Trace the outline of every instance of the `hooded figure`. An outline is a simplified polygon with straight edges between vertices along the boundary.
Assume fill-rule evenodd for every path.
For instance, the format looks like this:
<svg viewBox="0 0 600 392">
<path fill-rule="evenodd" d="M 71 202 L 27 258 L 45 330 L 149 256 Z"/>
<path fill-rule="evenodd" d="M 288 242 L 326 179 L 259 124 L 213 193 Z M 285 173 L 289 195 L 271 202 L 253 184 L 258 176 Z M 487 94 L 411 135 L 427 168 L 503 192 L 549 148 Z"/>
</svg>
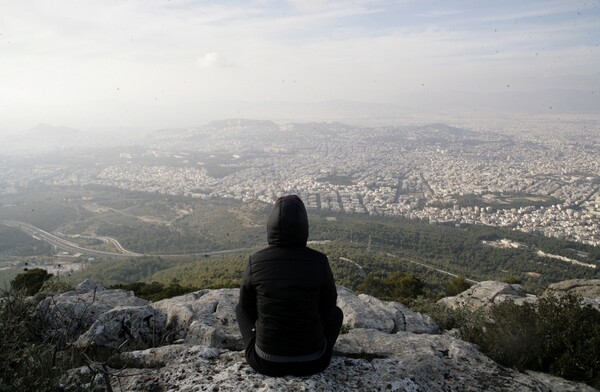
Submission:
<svg viewBox="0 0 600 392">
<path fill-rule="evenodd" d="M 240 290 L 240 301 L 236 309 L 237 318 L 244 341 L 246 358 L 251 367 L 260 373 L 273 376 L 314 374 L 322 371 L 329 365 L 334 345 L 341 327 L 343 316 L 342 312 L 336 305 L 337 293 L 332 272 L 325 254 L 306 247 L 308 235 L 308 218 L 303 202 L 297 195 L 280 197 L 275 203 L 267 223 L 268 247 L 257 252 L 250 257 Z"/>
</svg>

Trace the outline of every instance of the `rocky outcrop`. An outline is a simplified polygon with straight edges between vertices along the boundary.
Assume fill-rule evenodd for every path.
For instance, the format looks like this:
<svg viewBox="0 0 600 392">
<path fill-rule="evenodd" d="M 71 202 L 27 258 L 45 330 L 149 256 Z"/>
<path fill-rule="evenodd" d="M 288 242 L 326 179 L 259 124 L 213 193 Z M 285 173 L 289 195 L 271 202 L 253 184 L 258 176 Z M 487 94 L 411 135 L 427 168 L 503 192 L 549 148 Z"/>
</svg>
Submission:
<svg viewBox="0 0 600 392">
<path fill-rule="evenodd" d="M 443 304 L 451 308 L 457 308 L 464 307 L 473 310 L 510 300 L 518 304 L 537 301 L 537 297 L 527 294 L 520 285 L 494 281 L 483 281 L 472 286 L 465 291 L 455 296 L 443 298 L 437 302 Z"/>
<path fill-rule="evenodd" d="M 552 284 L 548 287 L 547 292 L 558 294 L 574 294 L 583 297 L 583 302 L 594 307 L 595 309 L 600 310 L 600 279 L 589 280 L 577 279 L 572 280 L 568 280 Z"/>
<path fill-rule="evenodd" d="M 120 306 L 146 306 L 150 302 L 134 296 L 133 292 L 129 292 L 122 290 L 107 290 L 101 286 L 97 286 L 90 281 L 86 281 L 78 286 L 76 290 L 43 299 L 37 307 L 37 317 L 45 334 L 54 339 L 62 339 L 70 342 L 75 340 L 86 331 L 104 314 Z"/>
<path fill-rule="evenodd" d="M 142 306 L 118 306 L 100 315 L 87 331 L 81 335 L 75 342 L 75 346 L 82 348 L 91 346 L 108 348 L 112 349 L 119 348 L 133 349 L 143 347 L 155 347 L 162 343 L 166 330 L 166 315 L 150 305 Z"/>
<path fill-rule="evenodd" d="M 238 301 L 239 295 L 239 289 L 219 289 L 217 290 L 203 290 L 178 297 L 159 301 L 154 304 L 155 308 L 162 311 L 166 314 L 168 327 L 172 332 L 170 341 L 184 342 L 191 344 L 200 344 L 210 347 L 221 348 L 233 350 L 241 350 L 243 346 L 242 338 L 235 317 L 235 307 Z"/>
<path fill-rule="evenodd" d="M 482 391 L 593 391 L 584 385 L 537 373 L 522 373 L 502 367 L 485 356 L 473 345 L 447 335 L 435 334 L 437 327 L 429 317 L 414 312 L 398 303 L 381 301 L 373 297 L 357 294 L 338 286 L 338 304 L 346 315 L 343 331 L 336 344 L 331 366 L 323 373 L 308 377 L 266 377 L 256 373 L 245 362 L 234 310 L 239 294 L 238 289 L 204 290 L 151 304 L 120 290 L 101 290 L 94 293 L 67 293 L 48 299 L 40 305 L 39 313 L 49 327 L 56 324 L 53 318 L 63 319 L 63 314 L 77 314 L 74 324 L 82 318 L 90 318 L 87 329 L 70 337 L 81 347 L 97 346 L 106 348 L 114 354 L 102 366 L 92 363 L 85 367 L 72 369 L 64 379 L 65 389 L 74 391 L 110 380 L 114 390 L 131 391 L 231 391 L 249 390 L 268 391 L 345 391 L 350 390 L 373 391 Z M 71 311 L 83 302 L 89 311 L 94 304 L 94 316 Z M 116 297 L 128 304 L 115 303 Z"/>
<path fill-rule="evenodd" d="M 361 294 L 357 296 L 352 292 L 344 287 L 338 286 L 338 305 L 344 313 L 344 327 L 348 330 L 358 328 L 364 328 L 373 329 L 389 333 L 395 333 L 399 331 L 404 331 L 429 334 L 438 333 L 439 329 L 436 323 L 429 316 L 414 312 L 400 303 L 394 302 L 385 302 L 369 295 Z"/>
<path fill-rule="evenodd" d="M 121 386 L 124 391 L 178 391 L 182 392 L 203 391 L 383 391 L 533 391 L 541 392 L 562 391 L 595 391 L 590 387 L 551 376 L 537 373 L 521 373 L 498 365 L 480 353 L 474 345 L 443 335 L 429 335 L 404 332 L 392 334 L 370 329 L 354 329 L 347 334 L 341 335 L 330 367 L 320 374 L 308 377 L 266 377 L 258 374 L 246 364 L 242 352 L 216 349 L 202 346 L 173 345 L 122 354 L 117 363 L 112 364 L 116 369 L 127 363 L 129 367 L 121 373 Z M 89 370 L 77 369 L 82 373 Z"/>
<path fill-rule="evenodd" d="M 463 307 L 471 310 L 475 310 L 484 307 L 488 307 L 508 300 L 517 304 L 530 303 L 536 303 L 538 299 L 535 295 L 527 294 L 520 285 L 494 281 L 484 281 L 478 283 L 461 293 L 455 296 L 440 299 L 438 303 L 442 304 L 454 309 Z M 600 280 L 590 280 L 576 279 L 574 280 L 567 280 L 549 285 L 543 295 L 549 295 L 574 294 L 582 297 L 583 303 L 590 305 L 600 311 Z"/>
</svg>

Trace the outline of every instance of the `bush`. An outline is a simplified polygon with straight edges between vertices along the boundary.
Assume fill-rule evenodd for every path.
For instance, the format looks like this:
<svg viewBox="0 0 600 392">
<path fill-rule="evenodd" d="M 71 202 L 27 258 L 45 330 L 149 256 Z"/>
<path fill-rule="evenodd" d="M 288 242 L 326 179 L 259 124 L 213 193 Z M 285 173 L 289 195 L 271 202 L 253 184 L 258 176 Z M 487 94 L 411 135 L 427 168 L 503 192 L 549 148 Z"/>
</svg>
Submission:
<svg viewBox="0 0 600 392">
<path fill-rule="evenodd" d="M 522 279 L 518 276 L 510 276 L 503 279 L 502 278 L 502 282 L 508 283 L 511 284 L 520 284 L 522 283 Z"/>
<path fill-rule="evenodd" d="M 36 304 L 26 299 L 24 291 L 4 293 L 0 301 L 0 391 L 51 391 L 58 390 L 58 372 L 53 365 L 54 355 L 54 347 L 39 340 L 33 329 L 32 314 Z"/>
<path fill-rule="evenodd" d="M 460 293 L 461 293 L 471 287 L 472 284 L 467 281 L 464 276 L 459 276 L 451 279 L 447 285 L 445 292 L 446 296 L 455 296 Z"/>
<path fill-rule="evenodd" d="M 581 306 L 581 298 L 571 295 L 558 297 L 548 296 L 541 299 L 538 306 L 538 330 L 541 355 L 541 368 L 559 376 L 571 379 L 592 382 L 593 387 L 600 388 L 600 312 L 589 306 Z"/>
<path fill-rule="evenodd" d="M 33 268 L 17 275 L 11 282 L 11 287 L 16 290 L 25 290 L 27 295 L 31 296 L 39 292 L 43 285 L 45 281 L 51 278 L 53 274 L 49 274 L 46 270 L 38 268 Z"/>
<path fill-rule="evenodd" d="M 167 286 L 157 282 L 148 283 L 142 282 L 136 282 L 138 283 L 126 284 L 119 284 L 111 286 L 109 287 L 113 289 L 120 289 L 133 291 L 136 296 L 154 302 L 164 299 L 182 295 L 198 290 L 199 289 L 188 287 L 183 287 L 176 283 L 172 283 Z"/>
<path fill-rule="evenodd" d="M 45 281 L 41 287 L 40 292 L 48 294 L 58 294 L 74 290 L 73 285 L 68 283 L 63 280 L 59 280 L 58 278 L 52 278 Z"/>
<path fill-rule="evenodd" d="M 587 305 L 583 305 L 580 297 L 569 295 L 563 296 L 545 296 L 540 298 L 538 304 L 517 305 L 511 302 L 500 303 L 488 309 L 482 309 L 472 312 L 462 310 L 453 311 L 455 318 L 445 316 L 447 321 L 457 322 L 463 339 L 477 344 L 483 352 L 495 361 L 503 365 L 521 370 L 528 369 L 546 372 L 568 379 L 585 382 L 600 389 L 600 312 Z"/>
<path fill-rule="evenodd" d="M 357 291 L 364 293 L 386 300 L 403 300 L 411 298 L 415 298 L 423 294 L 424 283 L 412 273 L 394 272 L 383 279 L 370 276 L 366 277 L 357 287 Z"/>
</svg>

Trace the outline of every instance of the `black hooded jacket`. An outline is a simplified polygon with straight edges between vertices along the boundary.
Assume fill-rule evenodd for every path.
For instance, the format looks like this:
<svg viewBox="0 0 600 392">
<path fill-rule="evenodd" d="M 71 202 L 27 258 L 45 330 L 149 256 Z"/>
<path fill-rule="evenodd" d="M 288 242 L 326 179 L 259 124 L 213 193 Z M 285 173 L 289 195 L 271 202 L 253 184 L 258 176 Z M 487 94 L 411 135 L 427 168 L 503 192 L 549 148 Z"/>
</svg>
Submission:
<svg viewBox="0 0 600 392">
<path fill-rule="evenodd" d="M 277 200 L 269 217 L 267 225 L 267 234 L 269 246 L 253 254 L 250 258 L 240 291 L 240 304 L 244 312 L 256 321 L 256 345 L 258 349 L 267 354 L 278 356 L 308 356 L 323 351 L 326 342 L 323 330 L 323 321 L 331 317 L 335 307 L 337 294 L 333 276 L 326 256 L 322 253 L 306 247 L 308 235 L 308 220 L 304 205 L 298 196 L 286 196 Z"/>
</svg>

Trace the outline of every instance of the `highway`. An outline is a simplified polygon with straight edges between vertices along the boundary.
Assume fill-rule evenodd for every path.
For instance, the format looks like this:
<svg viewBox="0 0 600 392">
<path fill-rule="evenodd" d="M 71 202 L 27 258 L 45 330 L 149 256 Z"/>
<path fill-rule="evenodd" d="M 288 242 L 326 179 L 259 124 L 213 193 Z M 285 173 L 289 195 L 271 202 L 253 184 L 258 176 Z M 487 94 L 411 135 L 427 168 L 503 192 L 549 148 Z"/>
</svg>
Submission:
<svg viewBox="0 0 600 392">
<path fill-rule="evenodd" d="M 41 229 L 26 223 L 18 221 L 0 220 L 0 224 L 12 227 L 18 228 L 28 234 L 35 238 L 48 242 L 56 248 L 71 252 L 80 253 L 84 254 L 88 256 L 126 258 L 146 256 L 163 257 L 179 257 L 188 256 L 203 257 L 248 251 L 255 249 L 257 247 L 251 247 L 212 251 L 183 254 L 145 254 L 133 252 L 125 249 L 116 239 L 109 237 L 96 237 L 100 240 L 112 242 L 121 253 L 102 251 L 86 248 L 47 232 Z M 431 266 L 410 258 L 405 257 L 401 257 L 401 259 L 421 266 L 434 271 L 454 277 L 458 277 L 459 275 Z M 362 267 L 352 260 L 346 258 L 340 257 L 341 260 L 355 264 L 364 275 Z M 479 283 L 471 279 L 465 278 L 466 281 L 473 283 Z M 391 257 L 399 257 L 391 253 L 386 254 Z"/>
<path fill-rule="evenodd" d="M 146 256 L 171 257 L 192 256 L 205 256 L 220 255 L 230 253 L 236 253 L 251 250 L 254 248 L 241 248 L 183 254 L 146 254 L 133 252 L 126 249 L 115 239 L 110 237 L 97 237 L 98 239 L 111 242 L 121 253 L 96 250 L 84 247 L 24 222 L 8 220 L 0 220 L 0 224 L 19 229 L 37 239 L 42 240 L 50 244 L 57 249 L 61 249 L 65 251 L 84 254 L 88 256 L 103 257 L 109 257 L 126 258 Z"/>
<path fill-rule="evenodd" d="M 119 253 L 96 250 L 83 247 L 77 244 L 59 237 L 34 226 L 23 222 L 2 220 L 0 223 L 10 227 L 14 227 L 19 229 L 37 239 L 42 240 L 52 245 L 57 249 L 61 249 L 65 251 L 84 254 L 88 256 L 105 257 L 136 257 L 143 256 L 143 254 L 127 251 L 119 245 L 117 248 L 123 249 L 124 253 Z"/>
</svg>

